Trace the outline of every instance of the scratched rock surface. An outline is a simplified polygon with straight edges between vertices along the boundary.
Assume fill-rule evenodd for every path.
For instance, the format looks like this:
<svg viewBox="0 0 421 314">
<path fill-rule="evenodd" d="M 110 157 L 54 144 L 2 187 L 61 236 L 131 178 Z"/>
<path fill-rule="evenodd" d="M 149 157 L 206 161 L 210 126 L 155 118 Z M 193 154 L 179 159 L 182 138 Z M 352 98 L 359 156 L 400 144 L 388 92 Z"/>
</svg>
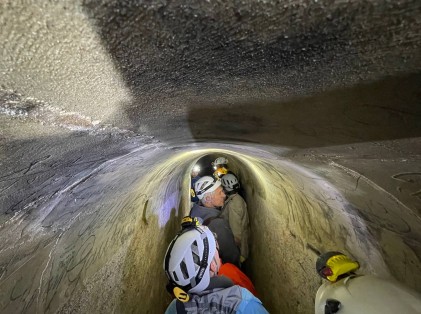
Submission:
<svg viewBox="0 0 421 314">
<path fill-rule="evenodd" d="M 421 255 L 421 247 L 419 226 L 420 220 L 420 205 L 419 192 L 421 187 L 419 179 L 420 165 L 420 157 L 418 153 L 421 144 L 418 137 L 401 140 L 354 144 L 350 147 L 336 147 L 334 152 L 329 148 L 306 150 L 298 155 L 292 154 L 295 160 L 306 160 L 306 166 L 330 181 L 340 191 L 343 198 L 347 199 L 350 203 L 349 209 L 358 217 L 364 220 L 367 230 L 376 237 L 380 248 L 391 273 L 397 279 L 406 277 L 407 284 L 419 290 L 420 275 L 419 262 Z M 322 162 L 325 166 L 319 165 L 314 167 L 317 162 Z M 397 257 L 399 257 L 399 264 L 395 263 Z"/>
<path fill-rule="evenodd" d="M 8 130 L 17 138 L 13 140 L 2 140 L 2 212 L 1 231 L 3 240 L 1 244 L 1 309 L 5 313 L 28 312 L 55 312 L 63 307 L 66 300 L 85 286 L 92 287 L 90 298 L 83 303 L 83 311 L 89 311 L 88 304 L 97 312 L 102 308 L 106 311 L 118 309 L 120 292 L 124 290 L 123 280 L 113 281 L 123 277 L 123 268 L 128 242 L 137 221 L 150 217 L 143 206 L 147 201 L 147 191 L 138 191 L 134 186 L 146 168 L 131 169 L 140 163 L 151 167 L 150 157 L 138 153 L 133 159 L 128 153 L 140 145 L 150 154 L 152 150 L 146 141 L 121 142 L 121 137 L 107 136 L 88 136 L 83 133 L 74 133 L 64 130 L 42 128 L 44 137 L 40 133 L 36 139 L 31 136 L 39 126 L 26 122 L 11 120 Z M 97 275 L 95 287 L 83 280 L 101 272 L 109 276 Z M 113 263 L 113 270 L 103 268 L 116 255 L 123 259 Z M 98 291 L 98 283 L 107 286 L 108 296 Z M 29 126 L 31 130 L 30 135 L 19 132 Z"/>
<path fill-rule="evenodd" d="M 52 1 L 15 1 L 7 0 L 0 3 L 0 40 L 3 44 L 1 64 L 0 87 L 45 101 L 64 110 L 138 132 L 150 131 L 163 137 L 175 139 L 180 135 L 206 138 L 209 128 L 200 127 L 203 121 L 195 122 L 198 117 L 204 120 L 203 109 L 222 112 L 228 108 L 239 112 L 258 103 L 270 111 L 277 106 L 296 107 L 295 99 L 333 90 L 339 91 L 330 96 L 340 102 L 342 89 L 385 78 L 413 73 L 421 69 L 420 46 L 421 41 L 420 2 L 416 0 L 391 1 L 332 1 L 328 0 L 266 1 L 245 0 L 232 2 L 216 1 L 154 1 L 142 2 L 126 0 Z M 273 120 L 266 122 L 251 113 L 242 118 L 253 128 L 271 128 Z M 230 128 L 227 121 L 225 127 L 231 137 L 244 139 L 248 124 Z M 310 101 L 306 109 L 318 108 Z M 166 127 L 171 127 L 175 132 L 166 132 Z"/>
</svg>

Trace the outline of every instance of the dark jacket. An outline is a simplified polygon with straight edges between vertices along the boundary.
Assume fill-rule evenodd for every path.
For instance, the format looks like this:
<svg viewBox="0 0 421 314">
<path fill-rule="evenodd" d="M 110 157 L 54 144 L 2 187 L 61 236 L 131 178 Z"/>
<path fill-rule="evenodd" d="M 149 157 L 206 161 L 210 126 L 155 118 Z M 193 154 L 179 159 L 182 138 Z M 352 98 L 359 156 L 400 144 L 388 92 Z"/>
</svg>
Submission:
<svg viewBox="0 0 421 314">
<path fill-rule="evenodd" d="M 201 177 L 199 176 L 195 176 L 197 177 L 191 178 L 191 191 L 190 189 L 191 195 L 191 201 L 192 203 L 196 203 L 200 201 L 199 200 L 195 193 L 194 183 L 195 184 Z"/>
<path fill-rule="evenodd" d="M 231 230 L 227 221 L 221 217 L 220 218 L 221 211 L 215 208 L 209 208 L 194 204 L 190 212 L 190 216 L 194 217 L 198 217 L 201 222 L 206 224 L 212 232 L 214 232 L 217 236 L 217 240 L 219 244 L 219 254 L 223 263 L 231 263 L 239 266 L 240 258 L 240 251 L 235 242 L 233 234 Z"/>
</svg>

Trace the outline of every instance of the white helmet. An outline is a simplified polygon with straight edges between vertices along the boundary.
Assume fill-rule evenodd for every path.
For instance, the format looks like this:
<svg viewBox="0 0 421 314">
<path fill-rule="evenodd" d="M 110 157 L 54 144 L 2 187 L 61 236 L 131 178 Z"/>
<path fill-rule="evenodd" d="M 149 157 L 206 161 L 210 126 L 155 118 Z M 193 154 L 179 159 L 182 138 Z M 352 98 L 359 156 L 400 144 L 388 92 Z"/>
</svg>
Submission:
<svg viewBox="0 0 421 314">
<path fill-rule="evenodd" d="M 233 174 L 227 173 L 229 174 L 225 174 L 221 179 L 221 183 L 225 190 L 229 192 L 240 188 L 240 185 L 236 176 Z"/>
<path fill-rule="evenodd" d="M 197 181 L 194 186 L 195 192 L 196 192 L 196 196 L 202 201 L 203 197 L 206 193 L 210 193 L 216 190 L 221 184 L 221 182 L 209 176 L 204 176 Z"/>
<path fill-rule="evenodd" d="M 201 170 L 200 165 L 196 164 L 192 169 L 192 173 L 193 172 L 199 173 Z"/>
<path fill-rule="evenodd" d="M 224 157 L 219 157 L 211 164 L 214 166 L 228 164 L 228 159 Z"/>
<path fill-rule="evenodd" d="M 360 313 L 369 314 L 393 314 L 397 313 L 402 314 L 408 314 L 421 313 L 421 295 L 414 291 L 409 289 L 394 281 L 379 278 L 371 275 L 361 276 L 352 275 L 334 283 L 326 282 L 318 289 L 315 301 L 315 314 L 331 313 L 346 314 Z"/>
<path fill-rule="evenodd" d="M 170 244 L 165 255 L 164 264 L 164 269 L 169 280 L 173 285 L 180 288 L 186 292 L 198 293 L 206 289 L 210 282 L 210 273 L 209 269 L 216 250 L 216 242 L 213 233 L 205 226 L 198 225 L 194 227 L 182 230 Z"/>
<path fill-rule="evenodd" d="M 397 313 L 402 314 L 406 314 L 421 313 L 421 295 L 395 282 L 369 275 L 363 276 L 359 276 L 354 273 L 359 267 L 359 263 L 340 252 L 331 251 L 321 254 L 317 260 L 316 265 L 316 270 L 321 277 L 330 281 L 325 283 L 318 289 L 315 301 L 315 314 L 331 313 L 346 314 L 360 313 L 369 314 L 393 314 Z"/>
</svg>

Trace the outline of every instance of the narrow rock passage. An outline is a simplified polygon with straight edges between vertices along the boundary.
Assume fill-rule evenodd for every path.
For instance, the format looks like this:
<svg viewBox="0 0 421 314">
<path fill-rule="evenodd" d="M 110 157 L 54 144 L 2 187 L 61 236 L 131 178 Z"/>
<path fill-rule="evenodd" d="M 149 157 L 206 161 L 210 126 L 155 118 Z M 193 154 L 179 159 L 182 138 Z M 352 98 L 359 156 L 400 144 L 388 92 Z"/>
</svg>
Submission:
<svg viewBox="0 0 421 314">
<path fill-rule="evenodd" d="M 91 158 L 85 154 L 92 154 L 107 141 L 107 154 L 111 149 L 113 140 L 81 134 L 76 137 L 72 133 L 48 149 L 39 142 L 32 141 L 31 159 L 43 161 L 19 167 L 26 170 L 15 179 L 16 189 L 27 205 L 3 211 L 2 234 L 2 308 L 4 312 L 87 312 L 106 311 L 129 312 L 162 312 L 170 298 L 165 291 L 165 277 L 162 271 L 162 261 L 166 246 L 177 230 L 180 218 L 189 211 L 189 170 L 196 160 L 209 153 L 222 153 L 230 158 L 232 168 L 242 180 L 250 212 L 252 234 L 249 272 L 268 309 L 304 313 L 312 313 L 314 296 L 321 281 L 313 270 L 317 252 L 335 249 L 345 251 L 361 261 L 364 271 L 387 277 L 397 275 L 390 270 L 402 269 L 399 279 L 419 290 L 420 263 L 414 252 L 414 239 L 419 237 L 419 218 L 384 190 L 372 185 L 368 178 L 361 179 L 341 168 L 321 163 L 316 167 L 298 163 L 288 158 L 288 151 L 269 152 L 253 145 L 223 144 L 209 144 L 177 146 L 172 149 L 157 142 L 146 143 L 141 139 L 131 139 L 131 143 L 113 149 L 115 157 L 106 161 Z M 80 150 L 67 152 L 73 159 L 57 154 L 70 139 L 81 144 Z M 11 153 L 19 154 L 18 145 L 9 145 L 10 166 L 16 166 L 16 159 Z M 353 198 L 366 204 L 376 201 L 371 207 L 357 207 L 349 201 Z M 373 219 L 381 215 L 374 210 L 380 206 L 384 209 L 380 221 Z M 62 173 L 58 174 L 56 164 L 66 161 L 66 167 L 60 166 Z M 358 195 L 370 192 L 370 202 Z M 327 180 L 327 176 L 336 179 L 336 187 Z M 52 183 L 57 181 L 62 185 L 56 189 Z M 47 154 L 49 158 L 34 158 Z"/>
</svg>

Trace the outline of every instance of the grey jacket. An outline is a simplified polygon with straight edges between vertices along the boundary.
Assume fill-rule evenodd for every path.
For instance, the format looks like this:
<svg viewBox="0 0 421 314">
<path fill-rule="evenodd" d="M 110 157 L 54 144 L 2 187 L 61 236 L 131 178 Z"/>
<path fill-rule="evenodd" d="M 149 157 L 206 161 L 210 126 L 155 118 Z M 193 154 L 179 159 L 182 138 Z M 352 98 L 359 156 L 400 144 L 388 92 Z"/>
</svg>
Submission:
<svg viewBox="0 0 421 314">
<path fill-rule="evenodd" d="M 239 266 L 240 258 L 240 251 L 235 242 L 233 234 L 228 222 L 224 218 L 220 217 L 221 211 L 215 208 L 209 208 L 196 204 L 194 204 L 190 212 L 190 216 L 194 217 L 198 217 L 201 222 L 205 222 L 209 218 L 213 218 L 208 225 L 209 229 L 217 235 L 217 240 L 219 244 L 219 254 L 221 258 L 223 263 L 231 263 Z"/>
<path fill-rule="evenodd" d="M 213 288 L 209 287 L 204 291 L 199 294 L 194 295 L 190 295 L 191 298 L 188 302 L 179 304 L 181 307 L 180 311 L 177 310 L 177 306 L 175 300 L 169 305 L 165 313 L 166 314 L 186 313 L 189 314 L 211 314 L 215 313 L 226 314 L 230 314 L 234 313 L 241 314 L 268 314 L 260 300 L 255 297 L 246 289 L 236 285 L 232 285 L 231 281 L 223 276 L 211 277 L 210 286 L 214 286 Z M 216 280 L 216 285 L 211 283 Z M 228 286 L 225 282 L 229 282 Z M 219 281 L 223 284 L 218 284 Z"/>
</svg>

